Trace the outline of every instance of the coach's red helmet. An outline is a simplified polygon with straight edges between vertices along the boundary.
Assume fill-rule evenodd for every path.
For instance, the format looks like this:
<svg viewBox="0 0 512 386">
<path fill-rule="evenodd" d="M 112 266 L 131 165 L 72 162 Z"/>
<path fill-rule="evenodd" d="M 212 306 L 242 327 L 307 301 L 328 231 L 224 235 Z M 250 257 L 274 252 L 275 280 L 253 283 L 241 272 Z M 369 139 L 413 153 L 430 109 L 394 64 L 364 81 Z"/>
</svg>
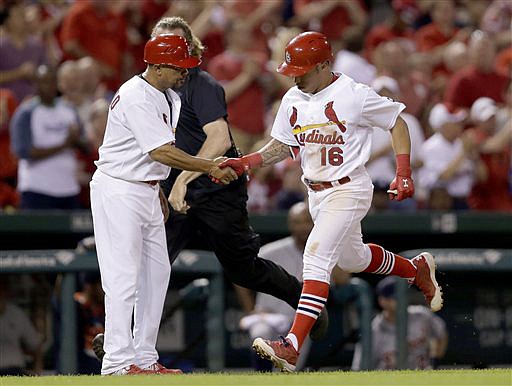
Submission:
<svg viewBox="0 0 512 386">
<path fill-rule="evenodd" d="M 285 61 L 277 67 L 277 72 L 290 77 L 298 77 L 303 75 L 310 70 L 317 64 L 321 63 L 328 60 L 332 61 L 333 57 L 331 46 L 325 35 L 318 32 L 305 32 L 298 35 L 291 40 L 286 47 L 285 52 Z"/>
<path fill-rule="evenodd" d="M 181 36 L 172 34 L 163 34 L 151 38 L 146 44 L 144 50 L 144 61 L 149 64 L 162 65 L 170 65 L 182 68 L 190 68 L 198 66 L 201 62 L 200 59 L 190 55 L 188 45 L 185 38 Z"/>
</svg>

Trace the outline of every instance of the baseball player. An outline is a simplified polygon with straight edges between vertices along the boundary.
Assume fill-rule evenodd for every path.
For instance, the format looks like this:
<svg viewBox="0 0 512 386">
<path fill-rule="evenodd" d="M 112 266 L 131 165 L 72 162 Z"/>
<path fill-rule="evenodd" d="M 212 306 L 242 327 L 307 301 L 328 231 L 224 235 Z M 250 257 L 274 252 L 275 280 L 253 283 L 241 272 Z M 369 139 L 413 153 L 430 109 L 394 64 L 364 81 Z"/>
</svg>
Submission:
<svg viewBox="0 0 512 386">
<path fill-rule="evenodd" d="M 445 354 L 448 340 L 446 325 L 441 318 L 422 305 L 409 305 L 407 309 L 407 338 L 408 346 L 407 369 L 432 369 L 432 365 Z M 387 276 L 378 283 L 376 289 L 378 303 L 382 310 L 372 321 L 372 369 L 387 370 L 397 369 L 396 356 L 396 315 L 397 301 L 395 297 L 396 285 L 399 279 L 394 276 Z M 362 350 L 361 343 L 356 343 L 351 369 L 356 370 L 361 370 Z"/>
<path fill-rule="evenodd" d="M 286 302 L 294 309 L 298 306 L 302 286 L 295 276 L 291 275 L 280 266 L 258 256 L 260 240 L 249 224 L 247 209 L 247 182 L 244 177 L 227 186 L 219 186 L 205 176 L 173 168 L 168 179 L 160 183 L 171 204 L 171 219 L 166 225 L 169 254 L 172 264 L 188 242 L 198 236 L 214 251 L 229 280 L 243 287 L 269 294 Z M 181 99 L 181 114 L 177 124 L 176 139 L 176 147 L 190 154 L 213 158 L 219 156 L 236 157 L 238 153 L 230 133 L 223 87 L 208 73 L 198 68 L 189 69 L 189 74 L 186 80 L 175 88 Z M 192 55 L 200 56 L 203 49 L 200 40 L 196 37 L 188 24 L 181 17 L 166 17 L 157 22 L 152 34 L 173 33 L 185 37 L 192 48 Z M 328 323 L 327 311 L 322 313 L 311 331 L 311 338 L 316 341 L 326 334 Z"/>
<path fill-rule="evenodd" d="M 99 150 L 99 159 L 96 163 L 97 169 L 91 181 L 91 203 L 97 251 L 105 299 L 106 312 L 104 346 L 105 353 L 101 371 L 103 375 L 115 375 L 149 373 L 180 373 L 180 370 L 167 369 L 157 362 L 158 358 L 155 346 L 170 274 L 170 264 L 168 258 L 163 214 L 159 199 L 160 193 L 158 181 L 167 178 L 171 166 L 205 173 L 226 183 L 237 178 L 232 170 L 225 171 L 218 168 L 213 160 L 190 156 L 174 147 L 174 133 L 180 111 L 180 99 L 170 88 L 187 76 L 187 68 L 197 67 L 199 60 L 189 55 L 189 48 L 184 38 L 168 34 L 153 38 L 146 43 L 143 59 L 148 65 L 144 73 L 133 77 L 121 86 L 111 102 L 104 140 Z"/>
<path fill-rule="evenodd" d="M 425 251 L 410 261 L 377 245 L 363 243 L 360 224 L 370 207 L 374 187 L 364 165 L 369 158 L 371 145 L 371 132 L 375 126 L 390 132 L 397 163 L 396 178 L 390 183 L 389 198 L 400 200 L 411 197 L 414 191 L 410 165 L 410 141 L 407 126 L 400 115 L 405 105 L 380 96 L 367 86 L 355 82 L 349 77 L 331 71 L 332 50 L 325 36 L 316 32 L 305 32 L 292 39 L 285 49 L 285 61 L 276 69 L 279 73 L 294 78 L 295 84 L 284 96 L 272 128 L 272 140 L 259 151 L 240 158 L 226 160 L 219 167 L 230 166 L 240 175 L 248 169 L 268 166 L 300 152 L 303 181 L 308 186 L 309 208 L 315 225 L 308 239 L 304 253 L 303 290 L 292 327 L 288 335 L 277 341 L 272 341 L 256 338 L 252 346 L 261 356 L 271 360 L 275 365 L 285 371 L 293 371 L 304 339 L 327 300 L 330 274 L 335 265 L 348 272 L 366 272 L 404 277 L 421 289 L 430 308 L 435 312 L 442 307 L 442 293 L 435 277 L 435 265 L 433 256 Z"/>
</svg>

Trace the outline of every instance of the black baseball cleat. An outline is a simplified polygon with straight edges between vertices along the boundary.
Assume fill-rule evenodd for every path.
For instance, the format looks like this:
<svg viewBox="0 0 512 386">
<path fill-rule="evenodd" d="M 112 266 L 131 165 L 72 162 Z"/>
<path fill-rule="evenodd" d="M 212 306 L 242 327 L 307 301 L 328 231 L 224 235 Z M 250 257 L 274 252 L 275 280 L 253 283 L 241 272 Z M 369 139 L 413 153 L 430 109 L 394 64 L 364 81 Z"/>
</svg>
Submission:
<svg viewBox="0 0 512 386">
<path fill-rule="evenodd" d="M 328 313 L 325 307 L 324 307 L 321 312 L 311 330 L 309 336 L 312 341 L 318 341 L 322 339 L 326 336 L 329 324 L 329 318 Z"/>
<path fill-rule="evenodd" d="M 92 347 L 95 354 L 99 361 L 103 361 L 102 360 L 105 354 L 105 352 L 103 348 L 104 342 L 104 335 L 103 333 L 99 333 L 93 338 L 92 343 Z"/>
</svg>

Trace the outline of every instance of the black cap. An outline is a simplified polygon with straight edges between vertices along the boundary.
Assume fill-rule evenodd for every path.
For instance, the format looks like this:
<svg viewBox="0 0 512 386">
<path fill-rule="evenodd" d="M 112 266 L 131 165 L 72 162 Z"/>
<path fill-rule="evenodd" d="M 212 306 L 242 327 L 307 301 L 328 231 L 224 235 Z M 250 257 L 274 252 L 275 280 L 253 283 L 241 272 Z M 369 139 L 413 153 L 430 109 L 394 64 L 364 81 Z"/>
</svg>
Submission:
<svg viewBox="0 0 512 386">
<path fill-rule="evenodd" d="M 376 291 L 377 295 L 383 297 L 390 298 L 395 296 L 395 292 L 396 286 L 398 280 L 396 276 L 388 276 L 382 280 L 377 284 Z"/>
</svg>

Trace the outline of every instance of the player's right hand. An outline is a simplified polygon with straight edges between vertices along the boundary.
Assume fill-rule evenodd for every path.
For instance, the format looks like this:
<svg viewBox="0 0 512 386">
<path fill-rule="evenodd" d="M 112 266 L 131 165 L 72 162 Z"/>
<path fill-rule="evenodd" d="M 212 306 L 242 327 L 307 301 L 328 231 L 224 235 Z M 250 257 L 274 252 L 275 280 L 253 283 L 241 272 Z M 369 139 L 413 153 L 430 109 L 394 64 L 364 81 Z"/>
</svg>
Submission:
<svg viewBox="0 0 512 386">
<path fill-rule="evenodd" d="M 222 169 L 228 167 L 232 169 L 236 172 L 237 176 L 241 176 L 248 168 L 248 166 L 246 162 L 244 162 L 243 158 L 228 158 L 219 164 L 218 167 Z"/>
<path fill-rule="evenodd" d="M 410 176 L 402 176 L 396 175 L 396 176 L 391 183 L 389 187 L 388 193 L 389 199 L 394 200 L 401 201 L 405 199 L 413 196 L 415 190 L 413 181 Z"/>
<path fill-rule="evenodd" d="M 213 181 L 217 183 L 228 184 L 232 181 L 237 179 L 238 175 L 231 167 L 227 167 L 221 168 L 218 166 L 213 166 L 209 173 L 209 176 L 212 180 Z"/>
</svg>

